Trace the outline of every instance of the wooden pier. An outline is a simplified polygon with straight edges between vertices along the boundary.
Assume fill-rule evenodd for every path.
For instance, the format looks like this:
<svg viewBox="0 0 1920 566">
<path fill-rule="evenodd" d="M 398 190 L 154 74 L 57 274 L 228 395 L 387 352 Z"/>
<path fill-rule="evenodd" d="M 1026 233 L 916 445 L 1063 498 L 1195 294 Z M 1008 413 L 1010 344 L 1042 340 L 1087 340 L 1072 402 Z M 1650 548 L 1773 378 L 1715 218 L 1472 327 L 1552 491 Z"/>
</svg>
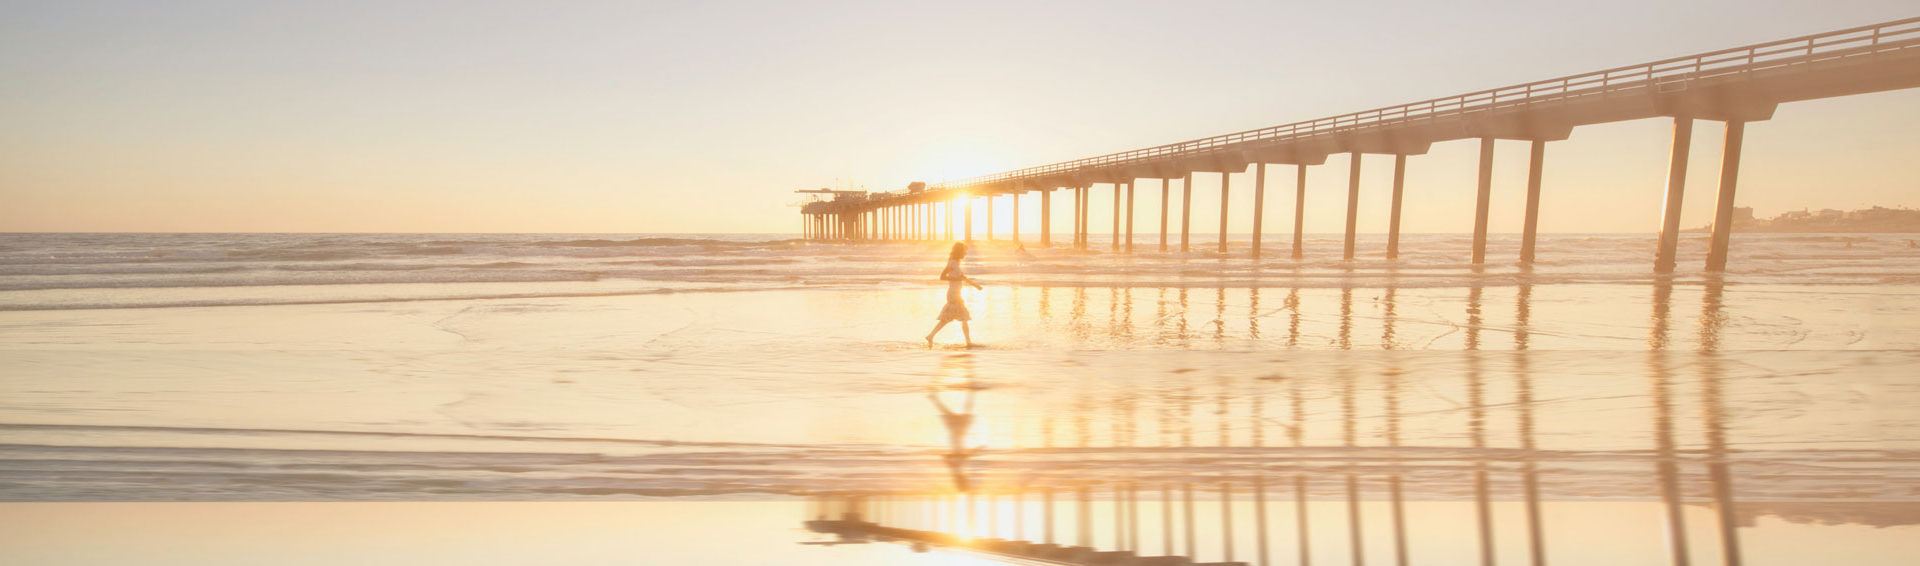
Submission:
<svg viewBox="0 0 1920 566">
<path fill-rule="evenodd" d="M 1342 257 L 1355 258 L 1361 157 L 1370 154 L 1394 156 L 1394 173 L 1386 249 L 1387 259 L 1396 259 L 1407 156 L 1424 154 L 1435 142 L 1475 139 L 1480 143 L 1471 263 L 1484 265 L 1495 140 L 1522 140 L 1531 143 L 1520 264 L 1533 263 L 1545 144 L 1567 138 L 1576 126 L 1652 118 L 1672 119 L 1672 148 L 1654 268 L 1661 273 L 1673 271 L 1692 131 L 1696 120 L 1722 121 L 1726 125 L 1716 212 L 1706 270 L 1725 270 L 1745 122 L 1769 119 L 1781 103 L 1920 87 L 1920 17 L 1716 51 L 1029 168 L 894 192 L 844 193 L 802 206 L 804 237 L 827 241 L 973 240 L 975 202 L 1012 198 L 1016 242 L 1020 197 L 1038 192 L 1042 218 L 1037 246 L 1053 245 L 1050 193 L 1060 189 L 1073 191 L 1071 246 L 1086 250 L 1091 223 L 1087 213 L 1096 185 L 1111 185 L 1115 207 L 1113 251 L 1133 253 L 1133 188 L 1142 181 L 1159 180 L 1162 206 L 1158 250 L 1168 251 L 1167 205 L 1174 180 L 1181 186 L 1179 252 L 1191 252 L 1191 199 L 1196 173 L 1220 175 L 1222 196 L 1219 253 L 1226 253 L 1230 176 L 1253 172 L 1255 197 L 1250 256 L 1261 257 L 1265 190 L 1270 165 L 1295 167 L 1295 209 L 1291 258 L 1301 259 L 1306 171 L 1336 153 L 1350 154 Z M 964 210 L 956 226 L 955 209 Z"/>
</svg>

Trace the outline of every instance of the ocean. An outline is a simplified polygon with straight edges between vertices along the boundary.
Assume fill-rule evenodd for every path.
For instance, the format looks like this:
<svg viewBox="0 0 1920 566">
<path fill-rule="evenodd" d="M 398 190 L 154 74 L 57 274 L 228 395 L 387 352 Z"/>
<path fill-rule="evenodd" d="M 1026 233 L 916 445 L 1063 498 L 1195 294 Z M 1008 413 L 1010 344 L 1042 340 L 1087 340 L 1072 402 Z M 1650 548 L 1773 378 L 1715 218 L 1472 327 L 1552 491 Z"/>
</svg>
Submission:
<svg viewBox="0 0 1920 566">
<path fill-rule="evenodd" d="M 1008 513 L 1029 513 L 1039 490 L 1090 490 L 1095 501 L 1120 501 L 1118 486 L 1197 487 L 1203 506 L 1251 498 L 1254 481 L 1337 514 L 1348 499 L 1370 506 L 1399 499 L 1437 506 L 1409 527 L 1445 540 L 1453 505 L 1625 505 L 1622 517 L 1662 517 L 1660 509 L 1738 509 L 1691 522 L 1708 539 L 1713 521 L 1736 521 L 1751 541 L 1782 533 L 1819 538 L 1859 526 L 1890 542 L 1920 531 L 1920 253 L 1913 234 L 1737 234 L 1727 274 L 1703 274 L 1705 235 L 1684 236 L 1677 274 L 1652 274 L 1652 235 L 1542 235 L 1535 266 L 1515 266 L 1518 237 L 1495 235 L 1484 268 L 1467 264 L 1467 235 L 1407 234 L 1398 262 L 1383 259 L 1384 237 L 1362 236 L 1356 261 L 1341 261 L 1338 235 L 1307 235 L 1303 260 L 1289 258 L 1290 235 L 1266 235 L 1264 259 L 1249 260 L 1246 234 L 1218 255 L 1211 235 L 1186 254 L 1158 252 L 1158 235 L 1138 237 L 1131 255 L 1096 236 L 1086 251 L 979 241 L 966 266 L 985 288 L 966 292 L 976 348 L 962 348 L 957 327 L 922 341 L 942 303 L 945 242 L 827 243 L 751 234 L 0 234 L 0 500 L 15 502 L 758 501 L 864 493 L 903 498 L 974 494 Z M 1858 563 L 1911 558 L 1912 548 L 1874 541 Z M 1792 563 L 1802 551 L 1756 552 L 1748 563 Z M 1579 537 L 1575 519 L 1547 522 L 1560 541 Z M 972 415 L 970 428 L 954 433 L 947 410 Z M 1634 536 L 1659 541 L 1657 520 L 1646 523 Z"/>
<path fill-rule="evenodd" d="M 942 244 L 837 245 L 774 235 L 736 234 L 0 234 L 0 311 L 596 296 L 920 284 L 938 267 Z M 1230 252 L 1219 255 L 1213 237 L 1192 243 L 1193 254 L 1160 254 L 1157 236 L 1135 235 L 1136 254 L 1115 253 L 1110 240 L 1095 235 L 1088 251 L 1012 249 L 1006 240 L 994 241 L 969 261 L 982 276 L 1007 285 L 1157 288 L 1194 286 L 1338 288 L 1588 283 L 1645 284 L 1655 280 L 1649 268 L 1655 241 L 1647 235 L 1546 235 L 1536 265 L 1525 271 L 1512 264 L 1520 243 L 1516 235 L 1492 235 L 1488 247 L 1489 264 L 1479 271 L 1466 261 L 1471 240 L 1464 234 L 1413 234 L 1403 237 L 1399 262 L 1383 260 L 1384 235 L 1362 235 L 1356 261 L 1342 261 L 1338 234 L 1308 234 L 1302 260 L 1290 259 L 1288 234 L 1266 234 L 1262 261 L 1245 259 L 1250 237 L 1242 233 L 1229 238 Z M 1872 285 L 1920 283 L 1920 253 L 1913 234 L 1742 234 L 1733 250 L 1728 283 Z M 1681 239 L 1679 281 L 1699 276 L 1706 248 L 1706 236 L 1691 233 Z"/>
</svg>

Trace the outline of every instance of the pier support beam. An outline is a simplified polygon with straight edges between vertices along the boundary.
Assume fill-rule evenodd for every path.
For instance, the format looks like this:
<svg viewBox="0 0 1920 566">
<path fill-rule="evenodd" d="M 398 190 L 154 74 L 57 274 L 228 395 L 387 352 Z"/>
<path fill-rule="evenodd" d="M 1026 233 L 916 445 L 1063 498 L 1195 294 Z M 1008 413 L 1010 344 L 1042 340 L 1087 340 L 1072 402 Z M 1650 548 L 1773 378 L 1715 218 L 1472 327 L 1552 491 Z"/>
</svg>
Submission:
<svg viewBox="0 0 1920 566">
<path fill-rule="evenodd" d="M 1110 233 L 1110 249 L 1116 252 L 1120 250 L 1120 221 L 1123 187 L 1121 183 L 1114 183 L 1114 204 L 1112 213 L 1113 220 L 1112 229 Z"/>
<path fill-rule="evenodd" d="M 1090 248 L 1090 235 L 1091 231 L 1090 222 L 1091 196 L 1091 186 L 1081 187 L 1080 232 L 1080 249 L 1084 250 Z"/>
<path fill-rule="evenodd" d="M 1229 195 L 1230 173 L 1223 171 L 1221 179 L 1221 199 L 1220 206 L 1219 239 L 1217 243 L 1217 252 L 1223 254 L 1227 251 L 1227 241 L 1229 213 Z"/>
<path fill-rule="evenodd" d="M 1011 196 L 1012 205 L 1011 214 L 1011 240 L 1018 246 L 1020 242 L 1020 227 L 1019 208 L 1021 192 L 1014 192 Z"/>
<path fill-rule="evenodd" d="M 944 207 L 945 217 L 943 225 L 943 240 L 954 240 L 954 216 L 955 200 L 950 198 L 944 202 Z"/>
<path fill-rule="evenodd" d="M 1074 202 L 1071 212 L 1072 224 L 1071 222 L 1070 247 L 1073 249 L 1081 249 L 1081 223 L 1082 189 L 1075 187 L 1072 189 Z"/>
<path fill-rule="evenodd" d="M 1294 209 L 1293 237 L 1291 255 L 1291 259 L 1298 260 L 1303 259 L 1303 236 L 1304 202 L 1306 192 L 1307 166 L 1303 164 L 1297 164 L 1296 191 L 1296 201 Z"/>
<path fill-rule="evenodd" d="M 1260 163 L 1255 166 L 1256 178 L 1254 204 L 1254 212 L 1252 229 L 1250 258 L 1256 260 L 1260 258 L 1263 227 L 1264 203 L 1264 190 L 1266 167 L 1266 163 Z M 1261 543 L 1264 545 L 1264 538 Z"/>
<path fill-rule="evenodd" d="M 1170 186 L 1170 179 L 1166 178 L 1162 178 L 1162 196 L 1160 204 L 1160 210 L 1159 251 L 1165 253 L 1168 249 L 1168 213 Z"/>
<path fill-rule="evenodd" d="M 1674 123 L 1668 178 L 1662 216 L 1662 226 L 1659 234 L 1655 265 L 1655 273 L 1670 273 L 1674 270 L 1678 238 L 1681 208 L 1683 201 L 1687 165 L 1693 127 L 1692 118 L 1676 117 Z"/>
<path fill-rule="evenodd" d="M 1720 272 L 1725 270 L 1728 257 L 1731 230 L 1733 226 L 1733 210 L 1745 121 L 1730 120 L 1726 122 L 1724 147 L 1715 218 L 1711 228 L 1711 241 L 1705 269 L 1710 272 Z"/>
<path fill-rule="evenodd" d="M 1481 137 L 1480 143 L 1479 161 L 1474 226 L 1471 256 L 1471 263 L 1476 266 L 1484 263 L 1488 222 L 1488 210 L 1490 199 L 1491 181 L 1495 139 L 1490 137 Z"/>
<path fill-rule="evenodd" d="M 1402 208 L 1402 200 L 1405 176 L 1406 154 L 1396 154 L 1391 199 L 1389 224 L 1388 229 L 1386 259 L 1391 260 L 1397 260 Z"/>
<path fill-rule="evenodd" d="M 1190 251 L 1190 232 L 1192 185 L 1192 173 L 1187 173 L 1183 178 L 1183 196 L 1180 251 L 1185 253 Z"/>
<path fill-rule="evenodd" d="M 964 203 L 963 222 L 963 233 L 964 241 L 971 242 L 973 239 L 972 235 L 973 223 L 973 204 L 975 199 L 969 195 L 960 197 Z"/>
<path fill-rule="evenodd" d="M 1133 250 L 1134 216 L 1134 188 L 1137 182 L 1129 181 L 1126 185 L 1125 242 L 1125 253 L 1131 254 Z"/>
<path fill-rule="evenodd" d="M 1352 152 L 1350 156 L 1349 181 L 1343 249 L 1343 260 L 1350 261 L 1354 259 L 1357 222 L 1357 212 L 1362 156 L 1361 152 Z"/>
<path fill-rule="evenodd" d="M 1090 186 L 1077 188 L 1076 229 L 1076 248 L 1083 250 L 1088 249 L 1088 236 L 1090 229 L 1088 225 L 1090 204 Z"/>
<path fill-rule="evenodd" d="M 1525 212 L 1519 261 L 1520 265 L 1529 266 L 1533 264 L 1535 257 L 1539 202 L 1545 141 L 1541 140 L 1532 140 L 1530 144 L 1529 166 Z"/>
<path fill-rule="evenodd" d="M 986 220 L 985 225 L 986 239 L 991 242 L 994 238 L 994 228 L 993 215 L 994 209 L 993 196 L 989 195 L 985 197 L 985 212 Z"/>
<path fill-rule="evenodd" d="M 1052 189 L 1041 189 L 1040 193 L 1041 201 L 1041 212 L 1042 216 L 1041 225 L 1041 234 L 1040 247 L 1050 247 L 1050 193 Z"/>
</svg>

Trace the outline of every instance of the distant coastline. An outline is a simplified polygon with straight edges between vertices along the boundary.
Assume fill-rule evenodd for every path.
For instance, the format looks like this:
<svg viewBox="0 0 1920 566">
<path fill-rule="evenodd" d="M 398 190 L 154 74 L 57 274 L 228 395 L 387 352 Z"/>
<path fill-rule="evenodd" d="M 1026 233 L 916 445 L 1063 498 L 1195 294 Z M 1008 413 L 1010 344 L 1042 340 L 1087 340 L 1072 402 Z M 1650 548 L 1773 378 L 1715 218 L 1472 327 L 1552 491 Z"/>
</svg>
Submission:
<svg viewBox="0 0 1920 566">
<path fill-rule="evenodd" d="M 1834 209 L 1789 211 L 1768 219 L 1755 218 L 1751 207 L 1738 207 L 1734 208 L 1733 229 L 1737 232 L 1783 233 L 1920 233 L 1920 210 L 1876 206 L 1871 208 L 1844 212 Z M 1708 232 L 1712 225 L 1686 230 L 1689 232 Z"/>
</svg>

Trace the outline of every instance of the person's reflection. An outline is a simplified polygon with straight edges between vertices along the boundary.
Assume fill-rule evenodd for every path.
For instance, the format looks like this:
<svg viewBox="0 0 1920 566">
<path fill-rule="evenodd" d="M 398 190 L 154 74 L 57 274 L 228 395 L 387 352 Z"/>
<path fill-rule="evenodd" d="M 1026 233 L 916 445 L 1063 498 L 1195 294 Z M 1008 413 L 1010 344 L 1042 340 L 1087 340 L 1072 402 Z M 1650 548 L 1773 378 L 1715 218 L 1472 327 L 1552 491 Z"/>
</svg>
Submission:
<svg viewBox="0 0 1920 566">
<path fill-rule="evenodd" d="M 929 390 L 927 396 L 940 413 L 940 418 L 949 435 L 949 452 L 943 456 L 957 491 L 968 494 L 971 490 L 971 485 L 965 467 L 968 460 L 981 451 L 983 447 L 968 448 L 965 443 L 975 416 L 973 412 L 976 386 L 973 380 L 970 354 L 957 354 L 948 359 L 964 374 L 962 383 L 935 387 Z M 963 394 L 962 410 L 955 411 L 941 399 L 941 392 L 959 389 Z"/>
</svg>

